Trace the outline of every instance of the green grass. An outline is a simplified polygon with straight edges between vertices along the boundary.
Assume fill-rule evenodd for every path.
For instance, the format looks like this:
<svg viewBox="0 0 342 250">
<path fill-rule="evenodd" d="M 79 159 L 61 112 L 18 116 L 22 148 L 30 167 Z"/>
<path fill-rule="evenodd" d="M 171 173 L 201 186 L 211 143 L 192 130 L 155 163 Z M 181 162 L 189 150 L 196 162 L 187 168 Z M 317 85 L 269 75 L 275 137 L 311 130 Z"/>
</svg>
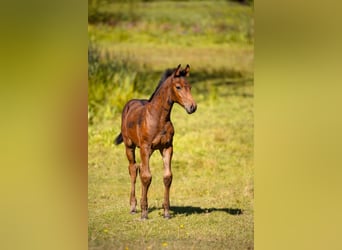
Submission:
<svg viewBox="0 0 342 250">
<path fill-rule="evenodd" d="M 165 242 L 169 249 L 188 249 L 192 247 L 196 249 L 244 249 L 253 248 L 253 110 L 252 85 L 248 84 L 243 86 L 229 86 L 214 102 L 204 101 L 198 103 L 198 110 L 192 115 L 187 115 L 183 109 L 176 105 L 173 111 L 172 118 L 176 132 L 174 139 L 174 155 L 172 163 L 174 178 L 171 190 L 171 209 L 172 219 L 168 221 L 162 218 L 163 181 L 162 162 L 158 151 L 151 158 L 151 169 L 153 178 L 149 193 L 150 221 L 140 221 L 140 214 L 130 216 L 128 203 L 130 182 L 123 145 L 113 147 L 112 140 L 119 132 L 120 118 L 116 118 L 113 122 L 102 127 L 92 128 L 89 132 L 89 240 L 90 248 L 127 249 L 162 249 Z M 140 197 L 140 180 L 137 185 L 138 201 Z"/>
<path fill-rule="evenodd" d="M 133 13 L 128 4 L 118 3 L 104 8 L 111 18 L 115 18 L 115 24 L 96 22 L 88 26 L 90 46 L 89 69 L 88 124 L 88 227 L 89 249 L 253 249 L 254 239 L 253 178 L 254 174 L 253 163 L 253 44 L 252 11 L 250 7 L 221 1 L 179 2 L 133 2 L 136 7 Z M 172 218 L 168 221 L 162 218 L 163 184 L 163 169 L 162 160 L 158 151 L 153 154 L 150 162 L 153 179 L 149 192 L 149 221 L 140 221 L 140 179 L 137 180 L 138 215 L 129 215 L 129 201 L 130 181 L 124 145 L 114 146 L 112 141 L 120 131 L 121 118 L 120 113 L 123 105 L 129 98 L 148 98 L 155 88 L 164 69 L 180 64 L 191 64 L 189 81 L 192 85 L 192 93 L 198 105 L 197 111 L 189 116 L 178 104 L 173 107 L 172 119 L 175 129 L 173 158 L 172 162 L 173 180 L 170 196 Z M 221 33 L 217 32 L 218 26 L 222 29 Z M 138 148 L 136 154 L 140 162 Z M 238 37 L 233 40 L 229 36 Z"/>
<path fill-rule="evenodd" d="M 192 1 L 186 2 L 164 1 L 145 3 L 141 2 L 131 1 L 131 4 L 123 3 L 114 3 L 101 8 L 97 16 L 103 17 L 104 22 L 112 25 L 99 25 L 93 30 L 91 25 L 89 31 L 89 36 L 100 40 L 118 43 L 139 44 L 156 44 L 176 45 L 186 47 L 190 47 L 200 44 L 206 44 L 249 43 L 253 42 L 254 29 L 252 16 L 253 14 L 252 8 L 225 1 Z M 102 22 L 102 19 L 90 18 L 90 21 L 94 19 L 94 23 Z"/>
</svg>

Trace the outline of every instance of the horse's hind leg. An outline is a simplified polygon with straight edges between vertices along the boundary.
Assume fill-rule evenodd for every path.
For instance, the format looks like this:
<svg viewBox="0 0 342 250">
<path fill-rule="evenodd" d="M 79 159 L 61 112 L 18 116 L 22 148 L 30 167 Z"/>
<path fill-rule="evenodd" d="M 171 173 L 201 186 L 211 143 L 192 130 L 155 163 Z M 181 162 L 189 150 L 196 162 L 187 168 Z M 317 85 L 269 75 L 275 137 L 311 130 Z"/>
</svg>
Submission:
<svg viewBox="0 0 342 250">
<path fill-rule="evenodd" d="M 137 169 L 135 158 L 135 147 L 131 148 L 132 147 L 126 147 L 126 152 L 127 158 L 129 162 L 129 166 L 128 166 L 131 182 L 130 202 L 130 213 L 132 214 L 136 213 L 136 206 L 137 202 L 135 194 L 135 186 L 138 168 Z"/>
<path fill-rule="evenodd" d="M 164 195 L 164 200 L 163 204 L 164 212 L 164 218 L 168 219 L 170 216 L 169 210 L 170 208 L 169 194 L 172 181 L 171 162 L 173 151 L 173 147 L 171 146 L 169 147 L 159 151 L 161 152 L 163 158 L 164 168 L 164 174 L 163 179 L 165 188 Z"/>
</svg>

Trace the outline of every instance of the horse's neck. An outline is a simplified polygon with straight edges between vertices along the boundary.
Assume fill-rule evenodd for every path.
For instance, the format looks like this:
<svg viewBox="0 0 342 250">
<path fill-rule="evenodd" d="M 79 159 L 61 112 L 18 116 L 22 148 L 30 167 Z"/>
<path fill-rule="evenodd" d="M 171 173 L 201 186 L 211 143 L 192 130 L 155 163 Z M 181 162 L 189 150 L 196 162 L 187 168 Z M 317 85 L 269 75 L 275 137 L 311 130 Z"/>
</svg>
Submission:
<svg viewBox="0 0 342 250">
<path fill-rule="evenodd" d="M 164 121 L 170 120 L 170 116 L 173 105 L 173 103 L 171 100 L 169 90 L 168 88 L 164 87 L 157 92 L 150 102 L 150 107 L 151 115 L 155 116 L 157 118 L 156 119 Z"/>
</svg>

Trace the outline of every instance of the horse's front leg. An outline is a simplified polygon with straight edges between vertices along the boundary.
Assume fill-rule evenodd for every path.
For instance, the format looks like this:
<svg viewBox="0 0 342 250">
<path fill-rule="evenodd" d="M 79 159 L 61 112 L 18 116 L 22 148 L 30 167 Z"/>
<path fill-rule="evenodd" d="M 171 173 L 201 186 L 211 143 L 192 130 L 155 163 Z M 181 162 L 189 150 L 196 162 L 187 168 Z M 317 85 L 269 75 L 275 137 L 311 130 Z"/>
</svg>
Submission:
<svg viewBox="0 0 342 250">
<path fill-rule="evenodd" d="M 152 153 L 151 147 L 149 146 L 142 146 L 140 150 L 141 158 L 140 173 L 139 171 L 142 185 L 141 206 L 141 219 L 147 219 L 148 217 L 148 201 L 147 196 L 148 190 L 152 180 L 152 176 L 150 172 L 149 163 L 149 159 Z"/>
<path fill-rule="evenodd" d="M 163 179 L 165 188 L 164 195 L 164 200 L 163 204 L 164 212 L 164 218 L 168 219 L 170 218 L 170 214 L 169 211 L 170 207 L 169 194 L 172 181 L 171 162 L 173 151 L 173 147 L 171 146 L 169 147 L 159 151 L 161 152 L 163 158 L 164 170 L 164 174 Z"/>
</svg>

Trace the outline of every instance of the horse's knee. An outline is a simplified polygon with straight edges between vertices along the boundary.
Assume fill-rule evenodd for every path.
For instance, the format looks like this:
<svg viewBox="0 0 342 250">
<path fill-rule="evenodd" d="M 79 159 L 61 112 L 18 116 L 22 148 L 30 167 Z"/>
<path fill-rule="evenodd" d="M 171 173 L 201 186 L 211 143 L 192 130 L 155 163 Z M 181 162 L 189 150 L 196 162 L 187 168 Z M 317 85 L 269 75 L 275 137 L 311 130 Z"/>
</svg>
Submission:
<svg viewBox="0 0 342 250">
<path fill-rule="evenodd" d="M 168 187 L 171 185 L 172 181 L 172 174 L 171 173 L 167 175 L 164 175 L 163 182 L 164 180 L 164 185 Z"/>
<path fill-rule="evenodd" d="M 152 180 L 152 175 L 150 173 L 146 173 L 142 174 L 141 172 L 140 178 L 141 176 L 141 180 L 143 184 L 144 185 L 148 185 L 146 186 L 150 185 L 150 184 Z"/>
</svg>

